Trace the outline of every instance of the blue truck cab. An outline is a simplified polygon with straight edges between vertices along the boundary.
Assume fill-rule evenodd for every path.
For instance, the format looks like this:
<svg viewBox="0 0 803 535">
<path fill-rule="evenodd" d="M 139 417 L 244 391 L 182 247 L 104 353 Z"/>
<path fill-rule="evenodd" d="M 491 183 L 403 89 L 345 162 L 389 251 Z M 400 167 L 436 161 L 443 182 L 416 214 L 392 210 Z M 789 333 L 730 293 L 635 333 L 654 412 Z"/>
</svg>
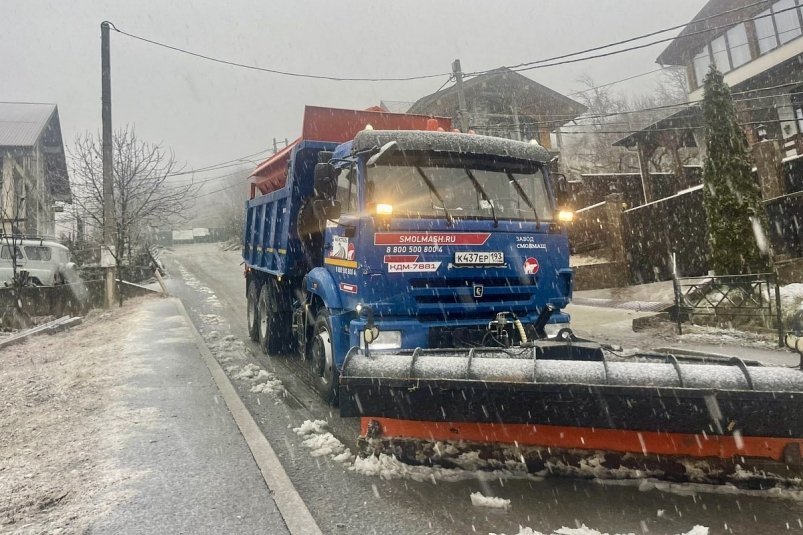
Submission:
<svg viewBox="0 0 803 535">
<path fill-rule="evenodd" d="M 330 403 L 336 399 L 339 373 L 350 350 L 356 346 L 371 350 L 502 347 L 553 336 L 570 322 L 563 310 L 571 300 L 572 282 L 567 235 L 555 190 L 558 181 L 551 180 L 547 168 L 551 156 L 541 145 L 455 132 L 415 130 L 375 130 L 366 128 L 344 143 L 302 140 L 288 150 L 285 182 L 281 187 L 248 200 L 243 244 L 249 332 L 269 354 L 289 353 L 306 361 L 319 394 Z"/>
</svg>

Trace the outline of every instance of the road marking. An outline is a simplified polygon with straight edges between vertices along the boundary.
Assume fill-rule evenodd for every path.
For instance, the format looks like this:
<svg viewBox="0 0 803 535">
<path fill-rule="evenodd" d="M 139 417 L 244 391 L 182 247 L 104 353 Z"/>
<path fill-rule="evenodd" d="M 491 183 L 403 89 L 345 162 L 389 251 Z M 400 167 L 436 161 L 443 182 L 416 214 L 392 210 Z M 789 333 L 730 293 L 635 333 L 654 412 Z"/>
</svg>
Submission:
<svg viewBox="0 0 803 535">
<path fill-rule="evenodd" d="M 181 300 L 175 298 L 175 304 L 187 321 L 201 355 L 240 431 L 247 443 L 278 508 L 291 534 L 317 535 L 322 533 L 306 505 L 292 483 L 276 454 L 236 391 L 225 373 L 209 350 L 201 335 L 197 330 Z"/>
</svg>

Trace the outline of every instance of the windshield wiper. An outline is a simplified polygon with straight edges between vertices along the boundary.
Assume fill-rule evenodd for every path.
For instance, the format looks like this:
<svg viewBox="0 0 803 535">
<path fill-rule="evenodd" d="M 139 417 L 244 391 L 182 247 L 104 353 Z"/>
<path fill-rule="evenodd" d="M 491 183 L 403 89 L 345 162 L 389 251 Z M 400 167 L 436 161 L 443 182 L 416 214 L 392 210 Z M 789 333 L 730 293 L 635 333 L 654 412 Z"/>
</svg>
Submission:
<svg viewBox="0 0 803 535">
<path fill-rule="evenodd" d="M 445 202 L 434 185 L 431 180 L 423 171 L 420 166 L 416 166 L 415 168 L 418 173 L 424 181 L 427 186 L 431 192 L 441 204 L 446 217 L 448 223 L 453 226 L 454 225 L 454 221 L 449 211 L 446 206 Z"/>
<path fill-rule="evenodd" d="M 540 224 L 540 221 L 535 207 L 520 184 L 510 171 L 506 171 L 509 181 L 513 185 L 517 192 L 533 212 L 537 226 Z"/>
<path fill-rule="evenodd" d="M 482 186 L 473 174 L 468 168 L 464 168 L 465 172 L 471 181 L 475 188 L 481 195 L 486 202 L 490 205 L 491 210 L 495 228 L 498 227 L 498 220 L 495 214 L 495 209 L 493 203 Z"/>
</svg>

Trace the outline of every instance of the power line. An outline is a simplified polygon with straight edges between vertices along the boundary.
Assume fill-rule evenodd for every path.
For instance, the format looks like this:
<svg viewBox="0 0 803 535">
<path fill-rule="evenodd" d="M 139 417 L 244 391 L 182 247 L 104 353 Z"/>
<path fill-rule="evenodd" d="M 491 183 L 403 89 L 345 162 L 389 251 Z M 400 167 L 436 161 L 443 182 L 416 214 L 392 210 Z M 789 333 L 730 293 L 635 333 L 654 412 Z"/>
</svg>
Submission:
<svg viewBox="0 0 803 535">
<path fill-rule="evenodd" d="M 660 68 L 631 76 L 610 82 L 596 86 L 583 90 L 573 92 L 566 95 L 568 96 L 574 96 L 589 92 L 598 89 L 604 88 L 637 78 L 660 72 L 665 70 L 665 68 Z"/>
<path fill-rule="evenodd" d="M 721 30 L 732 28 L 735 24 L 728 24 L 710 28 L 704 30 L 662 39 L 626 48 L 589 56 L 564 60 L 546 64 L 539 64 L 551 60 L 539 60 L 530 64 L 525 67 L 510 69 L 515 72 L 520 72 L 548 67 L 558 66 L 607 57 L 631 51 L 647 48 L 654 45 L 704 34 L 709 34 Z M 738 21 L 740 23 L 750 20 L 756 20 L 780 14 L 785 12 L 800 9 L 796 4 L 792 7 Z M 599 49 L 608 47 L 606 46 L 596 48 Z M 584 53 L 583 51 L 572 55 Z"/>
<path fill-rule="evenodd" d="M 593 52 L 616 46 L 633 42 L 650 37 L 689 26 L 691 22 L 670 27 L 658 30 L 612 43 L 594 47 L 577 52 L 565 54 L 544 59 L 519 64 L 509 67 L 512 70 L 528 70 L 523 68 L 539 64 L 563 59 L 586 53 Z M 765 4 L 775 0 L 760 0 L 758 2 L 724 11 L 719 13 L 693 22 L 695 24 L 708 21 L 732 13 Z M 677 36 L 667 40 L 673 40 L 677 38 L 686 37 L 716 30 L 719 28 L 713 28 L 700 32 L 693 32 L 684 36 Z M 642 45 L 639 47 L 648 46 L 661 42 L 665 42 L 667 38 L 647 45 Z M 634 49 L 636 48 L 622 50 L 622 52 Z"/>
<path fill-rule="evenodd" d="M 517 72 L 572 63 L 605 57 L 651 46 L 657 44 L 682 38 L 686 38 L 731 27 L 732 25 L 714 27 L 701 31 L 659 40 L 644 44 L 591 56 L 566 60 L 564 59 L 633 42 L 688 26 L 691 23 L 686 23 L 658 30 L 623 40 L 565 54 L 518 64 L 508 68 L 513 71 Z M 164 43 L 150 39 L 121 30 L 110 23 L 111 29 L 125 36 L 160 47 L 214 62 L 242 68 L 274 74 L 293 77 L 334 81 L 354 81 L 373 82 L 396 81 L 409 81 L 436 78 L 444 76 L 451 76 L 451 73 L 442 73 L 400 77 L 340 77 L 288 71 L 260 67 L 214 57 Z M 721 17 L 727 14 L 768 3 L 772 0 L 761 0 L 751 4 L 719 13 L 693 22 L 698 23 Z M 473 76 L 490 72 L 496 69 L 486 69 L 465 74 Z M 773 15 L 772 11 L 770 14 L 743 20 L 754 20 Z M 798 7 L 794 6 L 774 13 L 778 14 Z"/>
<path fill-rule="evenodd" d="M 258 71 L 285 76 L 301 78 L 326 80 L 333 81 L 352 81 L 371 82 L 394 81 L 407 81 L 437 78 L 444 76 L 448 76 L 452 73 L 442 73 L 404 77 L 375 78 L 367 77 L 341 77 L 303 73 L 266 68 L 236 62 L 210 56 L 160 42 L 126 32 L 117 28 L 112 23 L 111 28 L 116 32 L 131 38 L 157 46 L 217 63 Z"/>
<path fill-rule="evenodd" d="M 242 160 L 257 156 L 264 153 L 272 151 L 272 149 L 266 149 L 237 158 L 214 164 L 210 164 L 207 166 L 169 174 L 168 176 L 178 176 L 210 171 L 222 169 L 227 167 L 231 167 L 242 163 Z"/>
<path fill-rule="evenodd" d="M 663 105 L 633 110 L 624 110 L 620 111 L 577 116 L 570 114 L 561 114 L 539 115 L 532 116 L 542 120 L 546 119 L 550 122 L 555 122 L 584 121 L 590 119 L 594 119 L 635 114 L 653 111 L 669 110 L 679 108 L 688 108 L 695 104 L 702 103 L 703 99 L 698 99 L 680 103 Z M 736 92 L 732 92 L 731 95 L 738 95 L 749 94 L 785 88 L 791 86 L 798 86 L 803 83 L 796 81 L 772 86 L 762 87 Z M 758 96 L 733 99 L 735 103 L 774 98 L 779 95 L 772 95 Z M 492 114 L 474 113 L 473 116 L 504 117 L 514 117 L 516 114 Z M 784 95 L 794 95 L 803 94 L 803 91 L 794 91 Z M 519 112 L 518 117 L 525 121 L 528 115 Z"/>
<path fill-rule="evenodd" d="M 195 199 L 201 198 L 218 193 L 232 189 L 236 187 L 241 187 L 246 186 L 251 184 L 248 182 L 241 183 L 237 183 L 226 186 L 210 192 L 204 193 L 200 195 L 195 196 Z"/>
</svg>

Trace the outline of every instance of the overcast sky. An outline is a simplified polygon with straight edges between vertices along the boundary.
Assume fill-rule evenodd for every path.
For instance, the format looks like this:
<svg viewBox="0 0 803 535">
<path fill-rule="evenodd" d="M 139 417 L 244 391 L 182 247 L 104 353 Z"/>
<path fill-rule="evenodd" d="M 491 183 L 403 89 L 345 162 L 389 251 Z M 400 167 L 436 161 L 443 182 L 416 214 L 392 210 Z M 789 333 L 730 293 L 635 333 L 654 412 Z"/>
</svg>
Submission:
<svg viewBox="0 0 803 535">
<path fill-rule="evenodd" d="M 4 23 L 0 38 L 1 100 L 58 103 L 65 143 L 70 144 L 78 132 L 100 130 L 100 21 L 109 20 L 120 29 L 158 41 L 237 62 L 290 71 L 350 77 L 393 77 L 448 72 L 453 59 L 460 57 L 464 71 L 495 68 L 574 51 L 690 21 L 706 0 L 662 0 L 382 1 L 320 1 L 214 0 L 186 1 L 4 0 Z M 202 167 L 270 148 L 273 137 L 293 139 L 299 133 L 304 104 L 364 108 L 378 103 L 380 99 L 413 101 L 436 90 L 447 77 L 411 82 L 334 82 L 289 78 L 212 63 L 111 33 L 113 120 L 116 127 L 134 123 L 140 137 L 172 147 L 178 159 L 189 167 Z M 665 45 L 656 46 L 603 59 L 530 71 L 525 75 L 564 94 L 581 89 L 578 77 L 587 73 L 600 84 L 656 69 L 655 59 Z M 625 92 L 647 92 L 655 85 L 651 75 L 614 87 Z"/>
</svg>

